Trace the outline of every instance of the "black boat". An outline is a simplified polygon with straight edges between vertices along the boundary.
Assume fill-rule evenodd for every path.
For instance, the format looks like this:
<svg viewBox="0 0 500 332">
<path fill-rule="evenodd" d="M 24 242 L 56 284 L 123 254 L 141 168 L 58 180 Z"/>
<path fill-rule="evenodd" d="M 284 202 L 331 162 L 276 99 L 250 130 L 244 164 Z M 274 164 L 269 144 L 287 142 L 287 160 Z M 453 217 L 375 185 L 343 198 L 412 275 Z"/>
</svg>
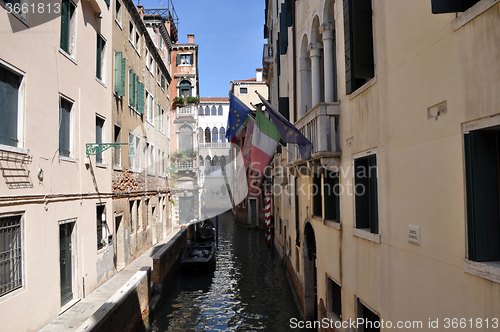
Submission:
<svg viewBox="0 0 500 332">
<path fill-rule="evenodd" d="M 214 241 L 215 239 L 215 231 L 213 223 L 208 219 L 203 221 L 199 222 L 197 233 L 198 241 L 203 242 L 210 241 Z"/>
<path fill-rule="evenodd" d="M 203 271 L 208 270 L 212 267 L 215 262 L 215 258 L 216 246 L 213 241 L 207 241 L 205 242 L 196 242 L 186 247 L 183 252 L 181 256 L 181 266 L 183 270 L 190 271 Z"/>
</svg>

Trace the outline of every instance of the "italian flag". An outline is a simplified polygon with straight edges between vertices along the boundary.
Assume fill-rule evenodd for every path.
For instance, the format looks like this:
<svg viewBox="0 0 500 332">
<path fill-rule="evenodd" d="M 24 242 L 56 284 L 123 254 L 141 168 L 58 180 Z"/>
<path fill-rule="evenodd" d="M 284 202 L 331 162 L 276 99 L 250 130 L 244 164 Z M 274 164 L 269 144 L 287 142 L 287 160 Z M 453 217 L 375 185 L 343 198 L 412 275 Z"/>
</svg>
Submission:
<svg viewBox="0 0 500 332">
<path fill-rule="evenodd" d="M 256 115 L 256 119 L 253 131 L 251 155 L 251 167 L 255 170 L 262 172 L 269 164 L 275 151 L 281 137 L 275 125 L 268 119 L 265 116 L 261 111 L 257 110 Z"/>
</svg>

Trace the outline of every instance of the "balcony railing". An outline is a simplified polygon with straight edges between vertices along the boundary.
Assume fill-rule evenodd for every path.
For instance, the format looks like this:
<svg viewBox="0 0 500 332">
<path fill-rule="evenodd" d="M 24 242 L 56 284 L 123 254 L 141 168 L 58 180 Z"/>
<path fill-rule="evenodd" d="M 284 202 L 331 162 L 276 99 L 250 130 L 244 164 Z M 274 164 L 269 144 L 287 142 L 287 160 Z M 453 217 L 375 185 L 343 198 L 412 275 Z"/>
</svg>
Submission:
<svg viewBox="0 0 500 332">
<path fill-rule="evenodd" d="M 192 105 L 185 106 L 183 107 L 177 108 L 176 114 L 176 118 L 179 119 L 179 118 L 194 117 L 197 115 L 197 108 L 194 104 Z"/>
<path fill-rule="evenodd" d="M 230 148 L 230 143 L 228 142 L 220 142 L 216 143 L 199 143 L 199 148 Z"/>
<path fill-rule="evenodd" d="M 320 103 L 294 124 L 301 132 L 305 136 L 310 140 L 313 145 L 311 159 L 329 158 L 340 157 L 341 153 L 340 149 L 339 126 L 339 117 L 340 115 L 338 103 Z M 301 157 L 296 145 L 288 145 L 288 162 L 293 163 L 299 161 Z"/>
<path fill-rule="evenodd" d="M 197 167 L 197 163 L 195 159 L 193 160 L 177 160 L 175 161 L 175 165 L 176 169 L 192 169 L 196 167 Z"/>
</svg>

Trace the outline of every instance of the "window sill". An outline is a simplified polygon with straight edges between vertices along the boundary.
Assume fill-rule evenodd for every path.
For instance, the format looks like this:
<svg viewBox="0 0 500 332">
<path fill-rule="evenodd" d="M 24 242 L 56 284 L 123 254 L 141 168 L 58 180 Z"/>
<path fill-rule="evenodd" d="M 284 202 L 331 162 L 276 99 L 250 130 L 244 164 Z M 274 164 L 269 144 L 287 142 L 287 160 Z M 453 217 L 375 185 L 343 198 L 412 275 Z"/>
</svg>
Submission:
<svg viewBox="0 0 500 332">
<path fill-rule="evenodd" d="M 123 30 L 123 28 L 121 24 L 118 20 L 118 19 L 115 18 L 115 21 L 118 26 L 120 29 L 121 30 Z"/>
<path fill-rule="evenodd" d="M 498 283 L 500 283 L 500 261 L 492 262 L 477 262 L 469 260 L 466 258 L 464 258 L 464 271 L 467 273 Z"/>
<path fill-rule="evenodd" d="M 74 158 L 63 156 L 59 156 L 59 160 L 62 161 L 70 162 L 72 163 L 76 163 L 76 159 Z"/>
<path fill-rule="evenodd" d="M 78 65 L 77 61 L 70 55 L 65 51 L 63 49 L 59 48 L 59 52 L 65 57 L 76 65 Z"/>
<path fill-rule="evenodd" d="M 353 227 L 353 235 L 376 243 L 381 243 L 381 238 L 380 234 L 374 234 L 369 231 L 369 229 L 358 229 Z"/>
<path fill-rule="evenodd" d="M 100 163 L 96 163 L 96 165 L 98 168 L 107 169 L 108 165 L 106 164 Z"/>
<path fill-rule="evenodd" d="M 17 148 L 19 147 L 14 147 L 6 145 L 0 144 L 0 151 L 11 152 L 20 154 L 27 155 L 29 151 L 27 149 Z"/>
<path fill-rule="evenodd" d="M 121 165 L 114 165 L 113 168 L 115 171 L 123 171 L 123 169 Z"/>
<path fill-rule="evenodd" d="M 95 78 L 97 82 L 101 84 L 103 87 L 107 88 L 107 85 L 100 79 L 96 77 L 97 78 Z"/>
<path fill-rule="evenodd" d="M 377 82 L 377 77 L 376 74 L 373 78 L 356 90 L 352 93 L 350 95 L 350 100 L 354 99 L 356 97 L 367 90 Z"/>
<path fill-rule="evenodd" d="M 340 231 L 342 227 L 341 228 L 341 223 L 331 220 L 324 219 L 323 222 L 324 225 Z"/>
<path fill-rule="evenodd" d="M 473 6 L 461 14 L 455 19 L 451 23 L 451 27 L 453 32 L 459 29 L 493 6 L 498 4 L 498 0 L 482 0 L 477 3 Z"/>
</svg>

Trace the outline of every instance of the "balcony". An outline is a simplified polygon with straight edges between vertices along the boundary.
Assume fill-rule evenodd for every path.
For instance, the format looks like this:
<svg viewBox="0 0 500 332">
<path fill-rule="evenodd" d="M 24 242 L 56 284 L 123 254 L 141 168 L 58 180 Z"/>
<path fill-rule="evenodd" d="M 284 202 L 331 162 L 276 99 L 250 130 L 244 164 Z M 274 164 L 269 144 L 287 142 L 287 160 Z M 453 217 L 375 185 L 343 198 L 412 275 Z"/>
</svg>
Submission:
<svg viewBox="0 0 500 332">
<path fill-rule="evenodd" d="M 229 149 L 230 147 L 230 143 L 228 142 L 221 142 L 217 143 L 199 143 L 199 148 L 225 148 Z"/>
<path fill-rule="evenodd" d="M 273 62 L 273 48 L 272 44 L 265 44 L 263 50 L 263 59 L 262 64 L 263 62 L 263 73 L 264 79 L 267 79 L 267 74 Z"/>
<path fill-rule="evenodd" d="M 288 150 L 288 162 L 287 166 L 293 166 L 308 162 L 320 161 L 320 165 L 327 167 L 339 165 L 339 159 L 341 155 L 339 132 L 339 125 L 340 107 L 339 103 L 319 103 L 304 116 L 294 124 L 301 132 L 305 136 L 312 142 L 313 146 L 310 160 L 306 161 L 301 159 L 298 149 L 296 145 L 289 145 Z"/>
<path fill-rule="evenodd" d="M 180 122 L 195 122 L 196 120 L 195 121 L 197 114 L 197 106 L 194 104 L 182 107 L 178 107 L 176 110 L 176 117 L 174 121 L 175 123 Z"/>
</svg>

